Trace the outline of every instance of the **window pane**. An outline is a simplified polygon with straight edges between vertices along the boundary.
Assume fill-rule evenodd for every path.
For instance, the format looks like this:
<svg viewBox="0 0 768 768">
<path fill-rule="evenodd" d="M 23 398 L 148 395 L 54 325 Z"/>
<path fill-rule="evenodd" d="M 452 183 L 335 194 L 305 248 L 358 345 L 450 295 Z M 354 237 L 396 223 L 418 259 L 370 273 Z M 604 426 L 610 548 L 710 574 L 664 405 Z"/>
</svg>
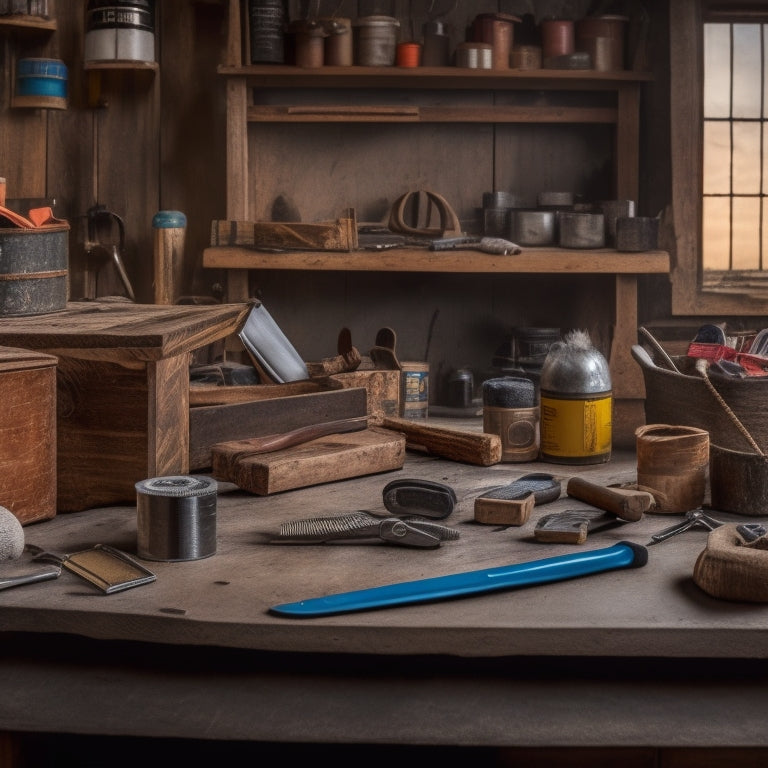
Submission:
<svg viewBox="0 0 768 768">
<path fill-rule="evenodd" d="M 734 24 L 733 29 L 734 40 L 733 49 L 733 118 L 757 118 L 761 117 L 762 75 L 761 26 L 757 24 Z"/>
<path fill-rule="evenodd" d="M 730 194 L 730 153 L 730 122 L 704 122 L 704 147 L 703 186 L 704 194 Z"/>
<path fill-rule="evenodd" d="M 761 156 L 761 127 L 759 123 L 753 123 L 733 122 L 733 194 L 759 194 L 761 188 L 760 183 L 761 164 L 759 160 Z"/>
<path fill-rule="evenodd" d="M 702 247 L 703 269 L 708 270 L 729 270 L 729 254 L 730 250 L 729 237 L 729 214 L 730 198 L 703 198 L 703 228 Z"/>
<path fill-rule="evenodd" d="M 704 117 L 730 117 L 730 24 L 704 24 Z"/>
<path fill-rule="evenodd" d="M 760 198 L 733 198 L 733 261 L 732 268 L 736 270 L 759 269 L 760 221 Z"/>
</svg>

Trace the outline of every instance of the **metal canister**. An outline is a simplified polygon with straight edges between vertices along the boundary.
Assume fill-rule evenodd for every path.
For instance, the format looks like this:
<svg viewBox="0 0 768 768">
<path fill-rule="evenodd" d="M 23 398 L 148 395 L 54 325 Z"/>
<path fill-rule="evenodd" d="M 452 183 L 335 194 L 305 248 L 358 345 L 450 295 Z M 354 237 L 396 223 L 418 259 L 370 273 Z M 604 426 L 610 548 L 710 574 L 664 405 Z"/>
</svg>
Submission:
<svg viewBox="0 0 768 768">
<path fill-rule="evenodd" d="M 545 461 L 564 464 L 587 464 L 604 463 L 610 460 L 612 445 L 612 416 L 613 404 L 611 378 L 608 363 L 603 355 L 593 347 L 588 332 L 579 330 L 567 333 L 563 341 L 553 344 L 543 364 L 540 381 L 541 435 L 541 458 Z"/>
</svg>

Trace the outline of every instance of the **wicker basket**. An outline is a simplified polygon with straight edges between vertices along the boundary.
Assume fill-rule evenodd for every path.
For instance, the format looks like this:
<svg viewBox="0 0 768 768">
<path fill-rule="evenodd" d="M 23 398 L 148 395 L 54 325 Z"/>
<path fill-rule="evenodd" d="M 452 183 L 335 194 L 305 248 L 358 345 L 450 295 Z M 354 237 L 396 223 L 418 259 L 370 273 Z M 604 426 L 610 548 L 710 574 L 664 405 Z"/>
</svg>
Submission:
<svg viewBox="0 0 768 768">
<path fill-rule="evenodd" d="M 707 377 L 725 404 L 712 393 L 703 377 L 695 369 L 695 359 L 684 356 L 670 357 L 677 371 L 658 365 L 646 348 L 635 344 L 632 349 L 633 357 L 642 369 L 646 391 L 645 408 L 646 423 L 692 426 L 709 431 L 711 444 L 734 451 L 759 454 L 750 440 L 749 435 L 762 452 L 768 452 L 768 378 L 734 378 L 713 372 Z"/>
</svg>

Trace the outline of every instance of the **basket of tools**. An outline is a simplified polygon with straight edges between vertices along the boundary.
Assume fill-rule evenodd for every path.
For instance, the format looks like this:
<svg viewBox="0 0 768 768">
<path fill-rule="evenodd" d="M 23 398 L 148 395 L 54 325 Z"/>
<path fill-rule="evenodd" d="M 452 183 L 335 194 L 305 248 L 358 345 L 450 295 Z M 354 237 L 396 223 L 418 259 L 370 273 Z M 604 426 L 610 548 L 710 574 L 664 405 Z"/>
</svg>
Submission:
<svg viewBox="0 0 768 768">
<path fill-rule="evenodd" d="M 768 400 L 768 331 L 729 338 L 720 326 L 703 326 L 684 355 L 669 355 L 645 328 L 639 329 L 645 343 L 632 346 L 632 354 L 642 371 L 646 391 L 645 408 L 646 423 L 680 425 L 708 430 L 710 438 L 710 486 L 712 507 L 720 510 L 755 515 L 768 515 L 768 408 L 764 407 Z M 716 335 L 712 328 L 719 328 L 723 335 Z"/>
</svg>

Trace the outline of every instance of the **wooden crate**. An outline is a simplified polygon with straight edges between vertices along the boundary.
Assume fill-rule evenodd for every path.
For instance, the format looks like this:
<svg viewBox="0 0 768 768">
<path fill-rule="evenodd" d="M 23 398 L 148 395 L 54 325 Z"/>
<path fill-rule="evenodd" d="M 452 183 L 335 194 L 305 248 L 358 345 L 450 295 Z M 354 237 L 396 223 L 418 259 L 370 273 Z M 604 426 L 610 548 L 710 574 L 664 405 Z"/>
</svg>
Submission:
<svg viewBox="0 0 768 768">
<path fill-rule="evenodd" d="M 0 347 L 0 400 L 4 403 L 0 413 L 0 504 L 12 512 L 22 525 L 52 518 L 56 515 L 57 485 L 56 371 L 58 359 L 51 355 L 10 347 Z"/>
</svg>

